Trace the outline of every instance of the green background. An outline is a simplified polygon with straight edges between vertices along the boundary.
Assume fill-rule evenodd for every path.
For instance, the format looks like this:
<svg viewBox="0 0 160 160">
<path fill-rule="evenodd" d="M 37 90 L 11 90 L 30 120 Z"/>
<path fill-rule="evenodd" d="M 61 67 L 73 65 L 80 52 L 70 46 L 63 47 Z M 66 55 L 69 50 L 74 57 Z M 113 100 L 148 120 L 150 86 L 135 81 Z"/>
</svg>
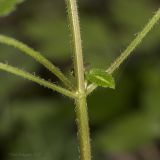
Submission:
<svg viewBox="0 0 160 160">
<path fill-rule="evenodd" d="M 160 154 L 159 150 L 160 142 L 160 57 L 160 25 L 158 24 L 145 39 L 130 58 L 126 61 L 114 75 L 116 82 L 116 90 L 98 88 L 88 99 L 88 106 L 90 121 L 91 138 L 93 159 L 100 160 L 160 160 Z M 0 71 L 0 160 L 78 160 L 78 143 L 76 137 L 77 133 L 75 118 L 74 107 L 72 101 L 56 93 L 15 76 Z M 86 70 L 94 67 L 106 69 L 114 59 L 120 54 L 154 14 L 160 4 L 159 0 L 78 0 L 80 15 L 82 39 L 85 64 Z M 72 60 L 72 52 L 70 39 L 69 26 L 66 16 L 66 8 L 64 0 L 47 0 L 43 1 L 35 0 L 27 0 L 19 6 L 12 14 L 0 18 L 0 33 L 13 37 L 26 43 L 35 49 L 40 51 L 70 77 L 73 69 Z M 33 60 L 12 47 L 8 47 L 0 44 L 0 62 L 4 62 L 39 75 L 44 78 L 60 84 L 56 78 L 42 66 Z"/>
</svg>

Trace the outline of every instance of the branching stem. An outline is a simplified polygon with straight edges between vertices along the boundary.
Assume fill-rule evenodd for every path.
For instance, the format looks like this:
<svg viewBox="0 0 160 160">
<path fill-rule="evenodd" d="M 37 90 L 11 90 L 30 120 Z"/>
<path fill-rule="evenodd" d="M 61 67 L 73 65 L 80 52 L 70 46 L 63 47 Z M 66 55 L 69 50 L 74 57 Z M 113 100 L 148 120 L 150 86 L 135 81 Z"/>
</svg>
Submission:
<svg viewBox="0 0 160 160">
<path fill-rule="evenodd" d="M 110 66 L 106 71 L 107 72 L 110 74 L 111 74 L 116 70 L 119 68 L 119 67 L 128 57 L 134 50 L 139 45 L 149 32 L 155 25 L 158 21 L 160 18 L 160 9 L 158 9 L 158 10 L 152 18 L 147 24 L 144 28 L 136 37 L 124 51 Z M 91 84 L 90 86 L 89 84 L 87 91 L 87 95 L 91 93 L 92 92 L 97 88 L 97 86 L 93 84 Z"/>
<path fill-rule="evenodd" d="M 91 155 L 90 138 L 89 129 L 88 114 L 87 110 L 86 93 L 85 83 L 84 76 L 84 69 L 83 60 L 82 47 L 80 30 L 79 19 L 78 13 L 77 4 L 76 0 L 67 0 L 68 13 L 69 17 L 71 30 L 72 34 L 72 38 L 74 49 L 74 63 L 75 73 L 77 85 L 77 94 L 78 96 L 76 100 L 76 111 L 78 131 L 78 135 L 80 146 L 80 159 L 83 160 L 91 160 Z"/>
</svg>

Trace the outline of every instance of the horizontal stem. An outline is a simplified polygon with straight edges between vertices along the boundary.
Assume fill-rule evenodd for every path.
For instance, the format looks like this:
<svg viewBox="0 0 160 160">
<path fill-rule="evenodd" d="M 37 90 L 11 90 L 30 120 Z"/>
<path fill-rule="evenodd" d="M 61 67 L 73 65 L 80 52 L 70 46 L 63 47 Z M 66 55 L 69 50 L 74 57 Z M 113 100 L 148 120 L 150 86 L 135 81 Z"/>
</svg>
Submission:
<svg viewBox="0 0 160 160">
<path fill-rule="evenodd" d="M 56 91 L 62 94 L 71 98 L 74 98 L 75 100 L 76 96 L 76 95 L 68 90 L 65 89 L 50 82 L 38 77 L 27 72 L 19 69 L 15 67 L 8 65 L 9 64 L 0 63 L 0 70 L 2 70 L 13 74 L 24 78 L 28 80 L 32 81 L 40 85 L 53 90 L 54 91 Z"/>
<path fill-rule="evenodd" d="M 136 48 L 142 41 L 152 28 L 153 28 L 160 18 L 160 9 L 158 9 L 158 10 L 152 18 L 147 24 L 144 28 L 136 37 L 124 51 L 121 55 L 117 58 L 116 59 L 110 66 L 106 71 L 107 72 L 110 74 L 111 74 L 116 70 L 119 68 L 119 67 L 128 57 Z M 94 84 L 92 84 L 88 86 L 88 92 L 87 90 L 88 94 L 89 94 L 98 87 Z"/>
<path fill-rule="evenodd" d="M 15 47 L 16 48 L 20 50 L 26 54 L 30 56 L 40 63 L 41 64 L 55 75 L 69 88 L 71 89 L 72 87 L 72 85 L 65 75 L 61 72 L 59 68 L 58 68 L 54 65 L 48 60 L 39 52 L 36 51 L 25 44 L 15 39 L 2 35 L 0 35 L 0 43 Z"/>
</svg>

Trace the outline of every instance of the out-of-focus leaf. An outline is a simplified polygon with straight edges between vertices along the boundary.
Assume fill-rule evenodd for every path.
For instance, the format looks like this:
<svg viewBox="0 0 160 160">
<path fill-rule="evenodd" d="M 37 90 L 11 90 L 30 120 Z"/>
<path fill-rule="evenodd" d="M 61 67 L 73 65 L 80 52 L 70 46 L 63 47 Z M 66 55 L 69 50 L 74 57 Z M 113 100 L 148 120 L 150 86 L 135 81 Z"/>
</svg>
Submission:
<svg viewBox="0 0 160 160">
<path fill-rule="evenodd" d="M 91 69 L 90 71 L 86 73 L 86 77 L 88 81 L 102 87 L 106 88 L 110 88 L 115 89 L 115 83 L 114 79 L 111 74 L 108 74 L 105 70 L 99 69 Z"/>
<path fill-rule="evenodd" d="M 102 132 L 98 135 L 97 140 L 103 151 L 109 151 L 114 153 L 117 152 L 122 152 L 136 149 L 138 145 L 140 147 L 147 144 L 148 142 L 148 144 L 156 137 L 157 137 L 160 132 L 160 127 L 158 131 L 157 128 L 157 122 L 151 122 L 149 118 L 142 113 L 138 113 L 134 115 L 130 115 L 122 119 L 119 119 L 119 122 L 112 126 L 107 128 L 108 129 Z"/>
<path fill-rule="evenodd" d="M 38 44 L 39 48 L 39 49 L 47 58 L 52 59 L 55 61 L 63 61 L 67 59 L 68 59 L 69 56 L 71 51 L 70 48 L 70 40 L 69 33 L 67 25 L 67 21 L 59 17 L 59 19 L 47 17 L 47 19 L 45 16 L 44 20 L 41 16 L 41 18 L 30 20 L 25 24 L 25 34 L 28 36 Z"/>
<path fill-rule="evenodd" d="M 129 30 L 134 28 L 139 29 L 140 25 L 144 25 L 150 16 L 154 9 L 154 3 L 150 1 L 142 0 L 141 1 L 135 0 L 132 4 L 131 6 L 130 1 L 131 0 L 116 0 L 111 3 L 111 11 L 117 24 L 122 25 L 125 27 L 124 30 L 127 26 Z M 136 9 L 136 13 L 135 11 Z M 145 18 L 144 16 L 145 14 Z M 129 14 L 126 14 L 127 13 Z"/>
<path fill-rule="evenodd" d="M 8 108 L 8 123 L 10 120 L 10 132 L 15 130 L 16 137 L 15 137 L 14 141 L 10 141 L 10 148 L 8 151 L 9 154 L 7 155 L 8 159 L 21 159 L 21 153 L 30 159 L 38 160 L 49 159 L 49 160 L 54 159 L 63 159 L 64 156 L 68 160 L 72 159 L 73 157 L 76 159 L 78 152 L 76 145 L 75 139 L 70 134 L 72 126 L 72 116 L 69 108 L 72 108 L 70 102 L 57 101 L 56 99 L 37 99 L 25 101 L 19 100 L 11 103 Z M 5 135 L 8 135 L 7 129 Z M 66 147 L 68 149 L 66 152 Z"/>
<path fill-rule="evenodd" d="M 141 101 L 142 105 L 150 118 L 152 119 L 150 120 L 158 120 L 160 124 L 160 76 L 159 72 L 160 68 L 159 66 L 160 65 L 148 68 L 146 66 L 146 68 L 142 75 L 141 73 L 143 84 L 145 89 L 143 91 L 141 95 Z"/>
<path fill-rule="evenodd" d="M 0 16 L 4 16 L 7 15 L 14 10 L 15 10 L 16 5 L 17 5 L 25 0 L 0 0 Z"/>
<path fill-rule="evenodd" d="M 83 16 L 82 14 L 81 21 L 81 25 L 82 41 L 85 61 L 88 63 L 89 62 L 93 67 L 102 68 L 103 68 L 110 64 L 114 56 L 114 52 L 113 50 L 115 43 L 114 45 L 114 40 L 115 36 L 112 31 L 109 27 L 109 25 L 105 25 L 105 21 L 93 16 Z"/>
</svg>

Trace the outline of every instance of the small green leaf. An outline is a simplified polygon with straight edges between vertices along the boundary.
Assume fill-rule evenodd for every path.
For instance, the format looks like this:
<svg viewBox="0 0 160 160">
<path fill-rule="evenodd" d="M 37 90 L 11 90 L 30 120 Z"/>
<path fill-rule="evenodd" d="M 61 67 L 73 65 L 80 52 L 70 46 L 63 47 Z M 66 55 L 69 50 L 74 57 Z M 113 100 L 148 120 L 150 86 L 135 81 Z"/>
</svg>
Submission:
<svg viewBox="0 0 160 160">
<path fill-rule="evenodd" d="M 102 87 L 115 89 L 115 81 L 111 74 L 108 74 L 105 70 L 99 69 L 93 69 L 89 71 L 86 75 L 86 77 L 88 81 L 93 83 L 97 85 Z"/>
<path fill-rule="evenodd" d="M 17 5 L 22 2 L 24 1 L 22 0 L 0 0 L 0 16 L 5 16 L 9 14 L 10 12 L 14 11 L 14 10 L 16 6 Z"/>
</svg>

